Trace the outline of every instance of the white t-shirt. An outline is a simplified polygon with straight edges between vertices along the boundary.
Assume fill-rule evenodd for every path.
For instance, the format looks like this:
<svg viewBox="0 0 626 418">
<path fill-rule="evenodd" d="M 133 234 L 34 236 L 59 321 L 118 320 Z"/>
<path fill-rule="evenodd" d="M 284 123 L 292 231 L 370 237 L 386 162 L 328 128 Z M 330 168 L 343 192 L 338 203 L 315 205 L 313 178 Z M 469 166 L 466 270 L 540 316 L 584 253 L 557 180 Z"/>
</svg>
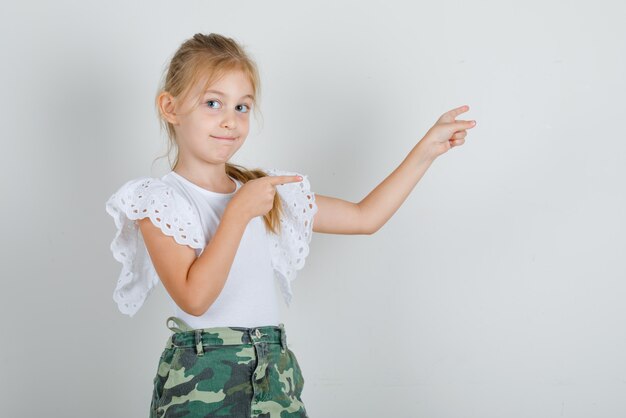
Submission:
<svg viewBox="0 0 626 418">
<path fill-rule="evenodd" d="M 246 227 L 223 290 L 207 311 L 199 317 L 183 312 L 168 293 L 173 315 L 182 319 L 194 328 L 226 326 L 254 327 L 280 324 L 278 303 L 273 280 L 277 279 L 288 307 L 292 299 L 291 282 L 304 264 L 312 234 L 312 222 L 317 209 L 307 175 L 275 169 L 262 169 L 269 175 L 302 175 L 303 181 L 276 186 L 283 204 L 282 231 L 280 236 L 267 232 L 262 216 L 254 217 Z M 115 258 L 123 264 L 113 296 L 121 312 L 132 317 L 137 312 L 153 289 L 160 281 L 148 253 L 136 220 L 147 217 L 168 236 L 172 236 L 178 243 L 195 249 L 198 257 L 216 231 L 227 204 L 243 184 L 231 176 L 237 185 L 235 192 L 227 194 L 217 193 L 200 187 L 176 172 L 171 171 L 160 178 L 143 177 L 126 182 L 106 203 L 106 210 L 115 220 L 117 232 L 110 248 Z"/>
</svg>

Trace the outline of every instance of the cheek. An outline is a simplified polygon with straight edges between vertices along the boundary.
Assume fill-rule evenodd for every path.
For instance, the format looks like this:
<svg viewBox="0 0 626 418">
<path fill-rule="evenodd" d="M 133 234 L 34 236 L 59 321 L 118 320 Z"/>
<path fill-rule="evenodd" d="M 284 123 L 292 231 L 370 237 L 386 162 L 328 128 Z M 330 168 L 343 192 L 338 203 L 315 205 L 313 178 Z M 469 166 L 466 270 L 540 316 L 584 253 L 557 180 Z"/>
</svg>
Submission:
<svg viewBox="0 0 626 418">
<path fill-rule="evenodd" d="M 249 126 L 250 122 L 250 116 L 248 113 L 247 115 L 243 115 L 240 120 L 240 122 L 242 125 L 243 126 Z"/>
</svg>

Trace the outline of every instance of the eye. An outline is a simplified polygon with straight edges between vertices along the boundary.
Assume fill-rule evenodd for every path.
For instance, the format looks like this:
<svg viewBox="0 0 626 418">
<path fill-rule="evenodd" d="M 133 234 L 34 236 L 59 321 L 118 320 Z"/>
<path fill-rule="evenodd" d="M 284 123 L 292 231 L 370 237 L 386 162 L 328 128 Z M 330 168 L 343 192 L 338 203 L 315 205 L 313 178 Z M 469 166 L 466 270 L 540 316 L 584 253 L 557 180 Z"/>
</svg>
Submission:
<svg viewBox="0 0 626 418">
<path fill-rule="evenodd" d="M 245 107 L 246 109 L 243 113 L 248 113 L 250 109 L 250 108 L 247 104 L 244 104 L 236 106 L 239 107 Z"/>
<path fill-rule="evenodd" d="M 205 103 L 207 103 L 209 107 L 216 108 L 212 106 L 212 103 L 216 103 L 219 104 L 219 102 L 215 100 L 209 100 Z"/>
</svg>

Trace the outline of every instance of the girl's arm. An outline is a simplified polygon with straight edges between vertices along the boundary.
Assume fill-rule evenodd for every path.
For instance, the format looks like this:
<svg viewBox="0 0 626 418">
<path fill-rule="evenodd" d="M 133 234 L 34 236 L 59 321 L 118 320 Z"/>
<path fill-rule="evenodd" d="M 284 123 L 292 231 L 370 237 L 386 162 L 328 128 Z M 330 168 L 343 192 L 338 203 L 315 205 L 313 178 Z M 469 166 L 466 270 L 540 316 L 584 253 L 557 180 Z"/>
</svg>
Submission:
<svg viewBox="0 0 626 418">
<path fill-rule="evenodd" d="M 171 237 L 166 235 L 147 218 L 139 219 L 139 226 L 147 249 L 155 269 L 165 288 L 179 307 L 190 315 L 199 316 L 206 312 L 220 294 L 224 287 L 241 240 L 250 219 L 240 215 L 236 210 L 227 207 L 214 235 L 208 243 L 200 256 L 196 258 L 195 250 L 187 246 L 179 244 Z"/>
<path fill-rule="evenodd" d="M 415 148 L 396 169 L 362 200 L 358 204 L 332 197 L 315 194 L 315 199 L 318 209 L 313 221 L 313 232 L 339 234 L 361 234 L 370 235 L 379 230 L 391 217 L 405 200 L 433 161 L 427 158 L 419 148 Z"/>
<path fill-rule="evenodd" d="M 372 234 L 380 229 L 391 217 L 405 200 L 426 171 L 437 157 L 455 146 L 462 145 L 467 134 L 466 130 L 475 126 L 475 121 L 456 121 L 455 117 L 468 110 L 469 106 L 463 106 L 444 113 L 418 144 L 411 151 L 399 166 L 360 202 L 355 203 L 331 197 L 315 194 L 315 200 L 318 210 L 313 219 L 313 232 L 341 234 Z"/>
</svg>

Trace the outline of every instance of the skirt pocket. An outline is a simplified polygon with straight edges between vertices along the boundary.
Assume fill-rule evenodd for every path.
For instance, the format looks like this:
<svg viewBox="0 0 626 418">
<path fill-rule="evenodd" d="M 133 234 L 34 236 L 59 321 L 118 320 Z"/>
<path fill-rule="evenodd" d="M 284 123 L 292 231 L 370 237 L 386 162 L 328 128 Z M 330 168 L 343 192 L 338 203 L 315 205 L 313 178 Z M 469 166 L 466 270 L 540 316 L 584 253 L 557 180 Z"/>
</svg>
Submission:
<svg viewBox="0 0 626 418">
<path fill-rule="evenodd" d="M 302 371 L 299 364 L 295 354 L 287 347 L 287 350 L 291 359 L 291 365 L 294 371 L 293 375 L 294 377 L 294 390 L 297 397 L 300 398 L 304 386 L 305 380 L 302 374 Z"/>
<path fill-rule="evenodd" d="M 251 379 L 254 356 L 254 348 L 245 346 L 205 346 L 203 355 L 197 355 L 195 347 L 179 347 L 172 357 L 168 374 L 163 382 L 158 400 L 155 404 L 155 413 L 157 417 L 181 416 L 210 416 L 237 417 L 250 415 L 250 406 L 253 393 Z"/>
<path fill-rule="evenodd" d="M 150 412 L 150 418 L 157 417 L 156 411 L 160 405 L 163 395 L 163 391 L 166 383 L 169 377 L 177 347 L 165 348 L 159 359 L 157 371 L 155 378 L 153 380 L 153 391 Z"/>
</svg>

